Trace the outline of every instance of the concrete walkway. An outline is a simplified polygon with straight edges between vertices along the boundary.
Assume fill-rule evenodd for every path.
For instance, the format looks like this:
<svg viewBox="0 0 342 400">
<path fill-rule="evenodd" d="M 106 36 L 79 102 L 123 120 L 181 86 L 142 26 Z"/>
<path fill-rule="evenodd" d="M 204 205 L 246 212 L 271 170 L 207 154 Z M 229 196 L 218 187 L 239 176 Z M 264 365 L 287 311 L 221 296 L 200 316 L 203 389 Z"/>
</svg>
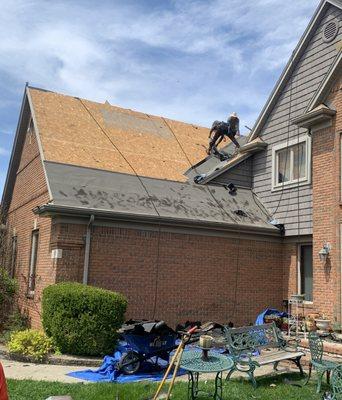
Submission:
<svg viewBox="0 0 342 400">
<path fill-rule="evenodd" d="M 77 371 L 87 369 L 95 369 L 88 366 L 70 366 L 62 365 L 42 364 L 26 363 L 0 358 L 0 360 L 4 368 L 6 378 L 22 380 L 27 379 L 49 381 L 55 381 L 69 383 L 91 383 L 89 382 L 67 376 L 66 374 L 72 371 Z M 286 372 L 297 371 L 285 365 L 283 366 L 279 366 L 279 371 L 275 372 L 272 365 L 268 365 L 260 368 L 257 368 L 254 375 L 257 376 L 280 374 Z M 203 380 L 214 379 L 216 375 L 212 374 L 202 374 L 201 377 Z M 177 378 L 178 381 L 182 380 L 187 381 L 187 376 L 185 375 Z M 233 377 L 243 376 L 243 374 L 238 373 L 234 373 Z"/>
<path fill-rule="evenodd" d="M 27 379 L 49 381 L 55 381 L 69 383 L 74 383 L 87 382 L 65 375 L 69 372 L 88 369 L 93 368 L 88 366 L 71 366 L 59 365 L 43 364 L 27 363 L 4 359 L 0 358 L 0 362 L 2 363 L 4 370 L 6 378 L 22 380 Z"/>
</svg>

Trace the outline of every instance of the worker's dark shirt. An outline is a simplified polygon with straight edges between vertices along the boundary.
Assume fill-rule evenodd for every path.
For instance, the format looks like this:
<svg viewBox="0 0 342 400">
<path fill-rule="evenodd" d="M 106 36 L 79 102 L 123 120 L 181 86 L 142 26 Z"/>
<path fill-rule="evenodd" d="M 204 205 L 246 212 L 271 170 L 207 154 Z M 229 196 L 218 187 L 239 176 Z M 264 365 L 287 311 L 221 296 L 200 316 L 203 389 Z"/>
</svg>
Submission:
<svg viewBox="0 0 342 400">
<path fill-rule="evenodd" d="M 215 131 L 215 132 L 217 135 L 218 136 L 228 135 L 228 131 L 229 127 L 228 123 L 221 121 L 214 121 L 214 123 L 212 125 L 211 131 Z"/>
<path fill-rule="evenodd" d="M 227 122 L 229 125 L 229 131 L 234 134 L 236 134 L 239 130 L 239 118 L 230 116 L 227 121 Z"/>
</svg>

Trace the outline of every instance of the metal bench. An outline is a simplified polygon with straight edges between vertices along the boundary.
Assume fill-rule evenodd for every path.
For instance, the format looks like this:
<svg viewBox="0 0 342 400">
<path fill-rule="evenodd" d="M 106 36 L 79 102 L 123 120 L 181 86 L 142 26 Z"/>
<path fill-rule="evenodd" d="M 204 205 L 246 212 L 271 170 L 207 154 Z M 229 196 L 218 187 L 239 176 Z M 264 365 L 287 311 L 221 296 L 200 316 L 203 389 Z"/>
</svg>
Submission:
<svg viewBox="0 0 342 400">
<path fill-rule="evenodd" d="M 280 331 L 274 323 L 238 328 L 225 328 L 225 335 L 229 352 L 232 357 L 234 362 L 234 366 L 228 374 L 226 379 L 229 380 L 234 371 L 238 371 L 247 373 L 254 387 L 257 386 L 254 374 L 255 369 L 264 365 L 273 364 L 276 371 L 279 362 L 286 360 L 294 362 L 303 376 L 303 370 L 300 363 L 301 357 L 305 355 L 303 351 L 298 351 L 298 340 L 285 340 Z"/>
</svg>

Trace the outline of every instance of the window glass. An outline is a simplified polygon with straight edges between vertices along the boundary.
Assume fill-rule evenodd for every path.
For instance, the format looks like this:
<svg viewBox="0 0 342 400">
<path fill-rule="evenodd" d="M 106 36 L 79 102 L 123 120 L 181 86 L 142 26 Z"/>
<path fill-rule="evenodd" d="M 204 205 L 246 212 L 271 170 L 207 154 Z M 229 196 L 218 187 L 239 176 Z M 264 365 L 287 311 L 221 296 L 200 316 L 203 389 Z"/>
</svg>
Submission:
<svg viewBox="0 0 342 400">
<path fill-rule="evenodd" d="M 298 180 L 303 181 L 308 179 L 308 175 L 307 148 L 307 143 L 306 141 L 298 143 L 287 148 L 281 149 L 275 152 L 275 158 L 276 162 L 275 167 L 276 171 L 275 172 L 275 185 L 287 184 L 292 183 L 298 182 Z"/>
<path fill-rule="evenodd" d="M 289 153 L 290 151 L 291 150 L 288 149 L 280 151 L 277 153 L 278 157 L 278 183 L 282 183 L 290 181 L 290 160 Z"/>
<path fill-rule="evenodd" d="M 313 278 L 312 255 L 312 245 L 304 245 L 300 247 L 300 285 L 301 293 L 305 295 L 305 300 L 312 301 L 313 297 Z"/>
<path fill-rule="evenodd" d="M 38 247 L 39 231 L 37 230 L 32 232 L 31 245 L 30 261 L 29 280 L 29 286 L 28 284 L 29 293 L 33 293 L 35 289 L 36 277 L 36 267 L 37 261 Z"/>
<path fill-rule="evenodd" d="M 299 145 L 293 146 L 293 158 L 294 162 L 293 175 L 293 179 L 295 180 L 303 178 L 305 178 L 306 174 L 306 148 L 305 143 L 300 143 Z"/>
</svg>

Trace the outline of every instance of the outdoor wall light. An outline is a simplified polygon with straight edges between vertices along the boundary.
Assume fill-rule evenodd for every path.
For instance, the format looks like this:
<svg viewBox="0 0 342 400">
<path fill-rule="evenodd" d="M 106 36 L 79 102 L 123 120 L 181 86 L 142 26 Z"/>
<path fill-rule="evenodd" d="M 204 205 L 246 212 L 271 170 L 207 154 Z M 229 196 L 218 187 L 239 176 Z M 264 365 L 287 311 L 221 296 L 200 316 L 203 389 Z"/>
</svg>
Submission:
<svg viewBox="0 0 342 400">
<path fill-rule="evenodd" d="M 331 247 L 330 243 L 324 243 L 322 248 L 319 252 L 319 257 L 321 262 L 326 262 L 329 256 L 329 255 L 331 248 Z"/>
</svg>

